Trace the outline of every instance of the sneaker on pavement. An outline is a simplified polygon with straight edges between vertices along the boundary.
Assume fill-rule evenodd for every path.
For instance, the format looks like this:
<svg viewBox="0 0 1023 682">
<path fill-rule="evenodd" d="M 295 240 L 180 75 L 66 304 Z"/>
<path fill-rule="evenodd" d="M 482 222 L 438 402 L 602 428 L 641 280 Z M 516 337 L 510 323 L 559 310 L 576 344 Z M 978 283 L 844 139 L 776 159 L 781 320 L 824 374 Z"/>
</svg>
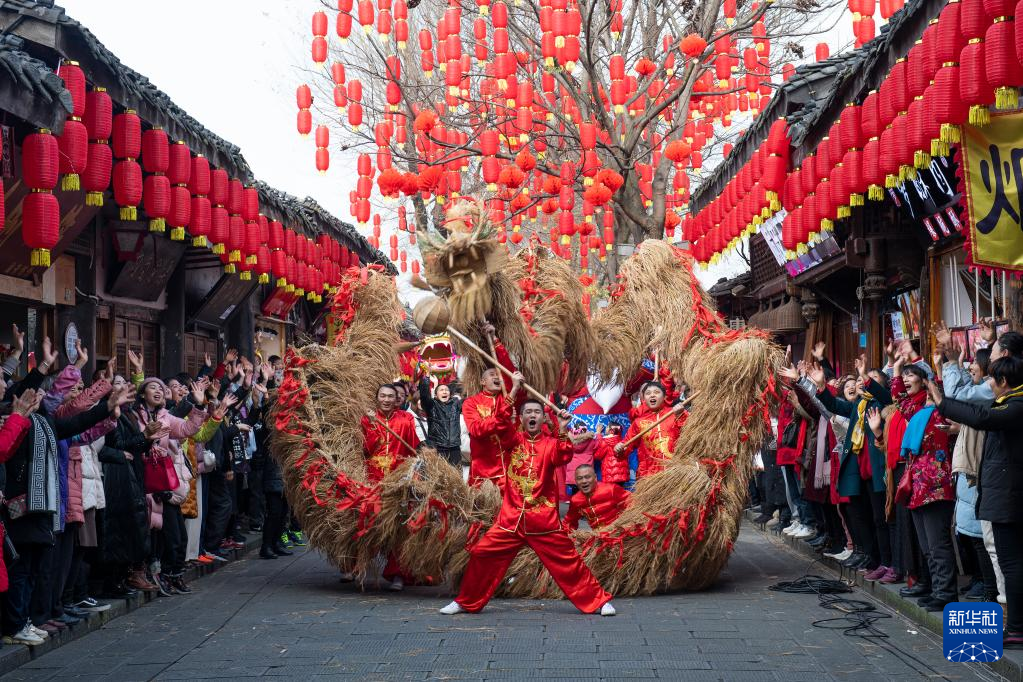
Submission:
<svg viewBox="0 0 1023 682">
<path fill-rule="evenodd" d="M 34 624 L 29 623 L 26 627 L 33 633 L 37 636 L 45 640 L 50 636 L 50 632 L 34 625 Z"/>
<path fill-rule="evenodd" d="M 72 626 L 77 624 L 83 622 L 84 618 L 80 618 L 69 612 L 65 611 L 62 616 L 53 620 L 58 623 L 62 623 L 66 626 Z"/>
<path fill-rule="evenodd" d="M 37 632 L 41 630 L 45 632 L 50 636 L 56 635 L 58 633 L 63 629 L 67 629 L 67 626 L 59 627 L 51 621 L 48 621 L 38 626 L 33 626 Z"/>
<path fill-rule="evenodd" d="M 815 535 L 816 535 L 816 531 L 808 526 L 802 525 L 797 530 L 790 534 L 791 537 L 798 539 L 807 539 Z"/>
<path fill-rule="evenodd" d="M 206 554 L 200 554 L 195 560 L 198 564 L 205 565 L 210 565 L 214 563 L 214 559 Z"/>
<path fill-rule="evenodd" d="M 438 611 L 444 615 L 452 615 L 464 612 L 464 609 L 455 601 L 453 601 Z"/>
<path fill-rule="evenodd" d="M 184 580 L 182 575 L 177 575 L 169 578 L 170 585 L 178 592 L 182 594 L 191 594 L 193 590 Z"/>
<path fill-rule="evenodd" d="M 983 599 L 985 591 L 983 583 L 979 581 L 970 586 L 970 587 L 963 595 L 963 599 L 973 601 L 977 601 Z"/>
<path fill-rule="evenodd" d="M 216 552 L 206 552 L 202 555 L 209 559 L 213 562 L 227 562 L 230 560 L 228 558 Z"/>
<path fill-rule="evenodd" d="M 62 606 L 64 613 L 84 621 L 95 614 L 92 612 L 83 610 L 71 605 L 66 605 Z"/>
<path fill-rule="evenodd" d="M 824 556 L 831 558 L 841 563 L 851 557 L 854 552 L 850 549 L 847 548 L 837 553 L 829 553 L 825 552 Z"/>
<path fill-rule="evenodd" d="M 292 545 L 297 546 L 305 546 L 306 544 L 302 531 L 292 531 L 288 530 L 287 534 Z"/>
<path fill-rule="evenodd" d="M 602 606 L 600 612 L 599 612 L 601 616 L 605 617 L 616 616 L 616 611 L 611 602 L 609 601 Z"/>
<path fill-rule="evenodd" d="M 781 532 L 787 535 L 790 535 L 795 532 L 801 528 L 801 524 L 797 521 L 793 521 L 790 525 L 786 526 Z"/>
<path fill-rule="evenodd" d="M 878 581 L 883 584 L 895 584 L 903 581 L 903 577 L 896 572 L 893 567 L 889 567 L 885 575 L 879 578 Z"/>
<path fill-rule="evenodd" d="M 74 607 L 83 611 L 100 612 L 109 610 L 111 606 L 109 603 L 102 603 L 91 597 L 86 597 L 85 599 L 73 605 Z"/>
<path fill-rule="evenodd" d="M 15 644 L 22 644 L 30 646 L 36 646 L 44 643 L 44 638 L 39 636 L 27 625 L 15 634 L 4 638 L 4 643 Z"/>
</svg>

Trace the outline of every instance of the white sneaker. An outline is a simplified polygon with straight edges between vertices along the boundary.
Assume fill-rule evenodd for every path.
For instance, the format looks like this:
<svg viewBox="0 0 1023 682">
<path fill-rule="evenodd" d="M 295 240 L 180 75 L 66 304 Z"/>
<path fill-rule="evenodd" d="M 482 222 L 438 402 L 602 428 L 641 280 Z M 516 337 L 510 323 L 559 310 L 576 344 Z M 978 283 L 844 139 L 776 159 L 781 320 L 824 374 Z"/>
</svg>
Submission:
<svg viewBox="0 0 1023 682">
<path fill-rule="evenodd" d="M 832 558 L 839 562 L 845 561 L 847 559 L 853 554 L 853 550 L 847 549 L 837 555 L 833 555 Z"/>
<path fill-rule="evenodd" d="M 797 530 L 790 534 L 791 537 L 798 539 L 808 538 L 809 537 L 816 534 L 816 531 L 809 527 L 802 524 Z"/>
<path fill-rule="evenodd" d="M 404 588 L 404 584 L 402 576 L 397 576 L 391 583 L 389 587 L 390 591 L 402 591 Z"/>
<path fill-rule="evenodd" d="M 783 529 L 782 532 L 787 535 L 791 535 L 795 532 L 800 528 L 801 528 L 801 524 L 797 521 L 793 521 L 790 525 Z"/>
<path fill-rule="evenodd" d="M 455 601 L 453 601 L 446 606 L 440 609 L 439 612 L 444 615 L 452 615 L 464 612 L 464 609 Z"/>
<path fill-rule="evenodd" d="M 25 626 L 18 633 L 8 638 L 4 638 L 15 644 L 24 644 L 30 646 L 36 646 L 43 643 L 44 639 L 35 634 L 30 628 L 32 626 Z"/>
<path fill-rule="evenodd" d="M 611 602 L 609 601 L 602 606 L 600 611 L 600 615 L 604 617 L 616 616 L 616 611 Z"/>
<path fill-rule="evenodd" d="M 31 633 L 44 640 L 48 639 L 49 635 L 48 632 L 29 623 L 26 627 L 28 628 Z"/>
</svg>

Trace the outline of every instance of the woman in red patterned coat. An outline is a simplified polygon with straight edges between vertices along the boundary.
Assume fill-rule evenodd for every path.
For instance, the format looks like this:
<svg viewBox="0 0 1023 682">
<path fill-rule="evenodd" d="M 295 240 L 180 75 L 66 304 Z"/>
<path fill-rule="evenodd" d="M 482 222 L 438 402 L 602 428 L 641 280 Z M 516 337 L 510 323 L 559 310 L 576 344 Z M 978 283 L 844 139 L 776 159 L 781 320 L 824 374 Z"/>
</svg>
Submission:
<svg viewBox="0 0 1023 682">
<path fill-rule="evenodd" d="M 908 423 L 902 441 L 902 458 L 908 460 L 906 472 L 908 486 L 900 482 L 896 498 L 908 496 L 907 504 L 928 565 L 931 581 L 931 595 L 921 597 L 917 602 L 929 612 L 942 612 L 946 604 L 957 601 L 956 570 L 955 556 L 949 531 L 955 506 L 955 488 L 951 471 L 951 451 L 946 422 L 928 400 L 927 375 L 923 369 L 908 362 L 906 357 L 899 357 L 895 364 L 891 390 L 903 417 Z M 871 428 L 878 422 L 874 418 Z"/>
</svg>

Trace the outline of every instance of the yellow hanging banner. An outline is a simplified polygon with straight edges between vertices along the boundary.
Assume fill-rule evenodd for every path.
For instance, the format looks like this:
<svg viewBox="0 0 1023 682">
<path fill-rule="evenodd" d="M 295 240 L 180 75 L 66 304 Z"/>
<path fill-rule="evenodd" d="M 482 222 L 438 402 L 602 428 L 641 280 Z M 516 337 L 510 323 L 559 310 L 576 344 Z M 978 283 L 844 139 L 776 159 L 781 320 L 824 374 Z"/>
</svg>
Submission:
<svg viewBox="0 0 1023 682">
<path fill-rule="evenodd" d="M 972 264 L 984 270 L 1002 270 L 1023 272 L 1023 191 L 1023 110 L 1004 114 L 992 114 L 990 124 L 980 128 L 969 125 L 964 126 L 964 138 L 962 146 L 962 169 L 968 226 L 968 248 Z"/>
</svg>

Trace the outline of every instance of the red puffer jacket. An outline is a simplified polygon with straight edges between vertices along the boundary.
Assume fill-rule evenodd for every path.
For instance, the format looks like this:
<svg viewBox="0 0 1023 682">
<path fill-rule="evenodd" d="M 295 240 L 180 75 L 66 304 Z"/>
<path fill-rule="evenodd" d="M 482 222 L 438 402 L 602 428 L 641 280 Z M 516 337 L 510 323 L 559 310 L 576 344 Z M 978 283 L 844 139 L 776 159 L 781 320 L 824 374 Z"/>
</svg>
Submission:
<svg viewBox="0 0 1023 682">
<path fill-rule="evenodd" d="M 601 480 L 610 483 L 617 483 L 629 481 L 630 476 L 628 457 L 628 451 L 620 457 L 614 453 L 614 448 L 621 440 L 620 436 L 604 436 L 598 440 L 593 459 L 599 460 L 601 464 Z"/>
</svg>

